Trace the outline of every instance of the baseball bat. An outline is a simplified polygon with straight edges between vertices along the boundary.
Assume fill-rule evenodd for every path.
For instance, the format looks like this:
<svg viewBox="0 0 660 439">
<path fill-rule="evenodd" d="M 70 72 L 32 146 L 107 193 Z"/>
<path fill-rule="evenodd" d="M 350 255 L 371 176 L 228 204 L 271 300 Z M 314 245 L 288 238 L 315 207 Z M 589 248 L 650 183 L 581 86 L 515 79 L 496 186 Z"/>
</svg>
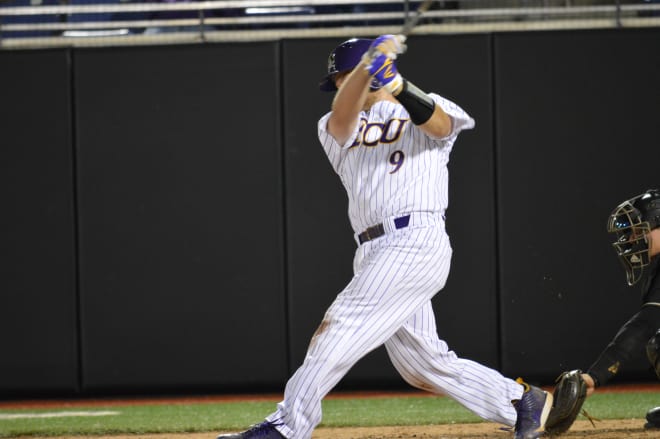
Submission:
<svg viewBox="0 0 660 439">
<path fill-rule="evenodd" d="M 425 12 L 429 10 L 432 4 L 436 0 L 424 0 L 418 7 L 415 12 L 411 16 L 407 16 L 402 28 L 400 35 L 407 37 L 418 23 Z"/>
</svg>

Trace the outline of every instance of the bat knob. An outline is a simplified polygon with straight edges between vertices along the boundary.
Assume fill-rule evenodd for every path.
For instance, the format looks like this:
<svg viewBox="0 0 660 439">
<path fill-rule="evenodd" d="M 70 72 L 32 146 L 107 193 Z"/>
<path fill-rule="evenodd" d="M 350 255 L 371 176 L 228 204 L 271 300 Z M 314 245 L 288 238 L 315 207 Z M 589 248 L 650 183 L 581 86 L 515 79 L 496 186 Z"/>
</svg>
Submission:
<svg viewBox="0 0 660 439">
<path fill-rule="evenodd" d="M 400 34 L 396 35 L 395 36 L 395 37 L 398 41 L 400 45 L 400 52 L 398 53 L 402 54 L 406 52 L 407 48 L 408 47 L 404 44 L 407 39 L 406 35 Z"/>
</svg>

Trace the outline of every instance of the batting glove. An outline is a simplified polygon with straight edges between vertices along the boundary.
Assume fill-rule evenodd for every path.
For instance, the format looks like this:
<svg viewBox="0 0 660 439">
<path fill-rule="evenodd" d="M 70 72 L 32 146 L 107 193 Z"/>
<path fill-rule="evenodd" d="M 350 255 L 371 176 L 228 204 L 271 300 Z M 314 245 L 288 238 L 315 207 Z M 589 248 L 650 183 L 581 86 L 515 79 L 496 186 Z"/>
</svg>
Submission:
<svg viewBox="0 0 660 439">
<path fill-rule="evenodd" d="M 394 95 L 398 94 L 403 85 L 403 79 L 397 69 L 396 65 L 392 59 L 383 54 L 382 54 L 371 64 L 375 66 L 373 73 L 370 72 L 381 85 L 381 86 Z"/>
<path fill-rule="evenodd" d="M 370 74 L 373 75 L 378 68 L 372 66 L 377 59 L 383 55 L 391 59 L 396 59 L 398 55 L 404 53 L 406 49 L 406 47 L 404 43 L 406 38 L 402 35 L 382 35 L 374 40 L 369 48 L 361 58 Z"/>
</svg>

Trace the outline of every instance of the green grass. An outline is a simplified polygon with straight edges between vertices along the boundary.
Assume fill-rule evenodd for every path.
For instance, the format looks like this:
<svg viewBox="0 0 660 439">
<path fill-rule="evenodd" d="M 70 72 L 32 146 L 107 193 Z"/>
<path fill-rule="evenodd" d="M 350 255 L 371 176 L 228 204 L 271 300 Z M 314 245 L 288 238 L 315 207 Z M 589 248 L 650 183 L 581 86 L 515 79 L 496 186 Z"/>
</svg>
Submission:
<svg viewBox="0 0 660 439">
<path fill-rule="evenodd" d="M 96 417 L 71 417 L 0 420 L 0 437 L 74 435 L 92 435 L 130 433 L 141 433 L 212 432 L 242 429 L 247 426 L 260 421 L 275 408 L 275 402 L 225 402 L 219 403 L 174 404 L 168 405 L 91 406 L 60 409 L 0 409 L 0 415 L 12 414 L 84 411 L 116 411 L 119 415 Z M 323 402 L 324 418 L 321 427 L 399 425 L 420 425 L 480 422 L 480 419 L 449 398 L 411 396 L 358 399 L 329 399 Z M 593 416 L 599 419 L 643 418 L 648 409 L 660 405 L 660 393 L 611 393 L 595 394 L 586 401 L 584 408 Z"/>
</svg>

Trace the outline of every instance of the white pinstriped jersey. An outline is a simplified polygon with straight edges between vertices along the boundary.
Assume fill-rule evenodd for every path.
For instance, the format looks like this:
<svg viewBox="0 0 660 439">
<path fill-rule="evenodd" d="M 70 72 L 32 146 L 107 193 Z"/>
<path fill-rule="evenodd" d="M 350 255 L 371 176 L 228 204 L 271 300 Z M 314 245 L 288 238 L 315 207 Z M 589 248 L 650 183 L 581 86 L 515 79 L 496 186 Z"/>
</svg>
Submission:
<svg viewBox="0 0 660 439">
<path fill-rule="evenodd" d="M 345 145 L 339 145 L 327 131 L 327 121 L 331 113 L 324 115 L 318 122 L 318 134 L 322 145 L 333 167 L 346 189 L 349 203 L 348 214 L 354 232 L 359 233 L 369 227 L 382 222 L 385 218 L 398 216 L 413 212 L 429 212 L 443 214 L 448 205 L 448 172 L 447 165 L 453 145 L 460 131 L 473 128 L 476 123 L 466 112 L 453 102 L 436 94 L 428 94 L 452 118 L 452 132 L 443 139 L 432 139 L 412 123 L 407 112 L 402 105 L 388 101 L 378 101 L 369 110 L 360 113 L 355 132 Z"/>
<path fill-rule="evenodd" d="M 345 375 L 354 364 L 378 346 L 384 345 L 393 365 L 404 379 L 413 386 L 438 394 L 448 395 L 482 418 L 511 426 L 515 424 L 517 415 L 511 401 L 521 397 L 523 390 L 521 385 L 494 370 L 470 360 L 459 358 L 438 335 L 431 299 L 445 284 L 450 270 L 452 249 L 441 217 L 448 205 L 448 159 L 459 131 L 474 127 L 474 120 L 456 104 L 437 95 L 430 95 L 452 119 L 452 132 L 444 139 L 432 139 L 412 124 L 406 111 L 400 104 L 384 101 L 376 102 L 369 111 L 359 113 L 360 121 L 351 140 L 340 146 L 326 130 L 329 112 L 318 123 L 319 137 L 332 165 L 346 188 L 349 200 L 349 217 L 356 234 L 374 225 L 382 223 L 384 234 L 361 244 L 355 252 L 353 277 L 328 308 L 321 324 L 311 339 L 304 361 L 287 383 L 284 398 L 278 405 L 277 410 L 266 418 L 288 439 L 311 439 L 313 430 L 322 420 L 322 399 Z M 404 227 L 396 227 L 396 221 L 406 218 Z"/>
</svg>

